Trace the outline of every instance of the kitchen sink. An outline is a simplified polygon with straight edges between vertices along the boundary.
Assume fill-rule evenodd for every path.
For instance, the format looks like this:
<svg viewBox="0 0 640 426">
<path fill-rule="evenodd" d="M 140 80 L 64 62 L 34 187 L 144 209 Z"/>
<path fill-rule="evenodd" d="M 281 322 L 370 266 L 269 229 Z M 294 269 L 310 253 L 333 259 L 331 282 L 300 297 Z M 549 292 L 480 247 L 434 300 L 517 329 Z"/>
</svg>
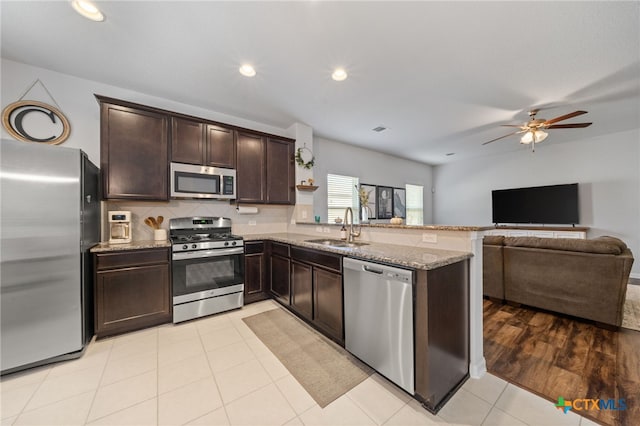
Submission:
<svg viewBox="0 0 640 426">
<path fill-rule="evenodd" d="M 368 245 L 370 243 L 360 242 L 348 242 L 344 240 L 336 239 L 328 239 L 315 239 L 305 240 L 305 242 L 319 244 L 326 246 L 345 248 L 356 248 L 362 246 Z"/>
</svg>

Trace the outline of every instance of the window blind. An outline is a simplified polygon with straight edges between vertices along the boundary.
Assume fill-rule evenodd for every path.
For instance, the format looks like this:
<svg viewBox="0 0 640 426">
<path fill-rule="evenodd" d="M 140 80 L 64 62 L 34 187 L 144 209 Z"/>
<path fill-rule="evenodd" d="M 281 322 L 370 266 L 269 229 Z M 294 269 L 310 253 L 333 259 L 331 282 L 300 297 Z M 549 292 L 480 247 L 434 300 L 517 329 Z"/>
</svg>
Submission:
<svg viewBox="0 0 640 426">
<path fill-rule="evenodd" d="M 354 213 L 354 217 L 358 218 L 358 205 L 359 207 L 357 188 L 359 181 L 357 177 L 327 174 L 327 190 L 328 198 L 327 202 L 328 210 L 327 219 L 329 223 L 333 223 L 335 218 L 343 218 L 346 208 L 351 207 Z"/>
<path fill-rule="evenodd" d="M 411 225 L 423 225 L 423 193 L 424 189 L 423 186 L 419 185 L 406 184 L 405 188 L 406 190 L 406 224 Z"/>
</svg>

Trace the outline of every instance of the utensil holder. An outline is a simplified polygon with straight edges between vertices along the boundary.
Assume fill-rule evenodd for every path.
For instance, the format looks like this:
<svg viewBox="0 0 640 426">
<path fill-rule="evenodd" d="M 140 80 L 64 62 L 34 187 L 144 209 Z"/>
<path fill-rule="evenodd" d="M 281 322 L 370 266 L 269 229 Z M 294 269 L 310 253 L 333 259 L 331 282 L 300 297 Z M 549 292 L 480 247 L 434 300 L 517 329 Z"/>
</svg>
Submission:
<svg viewBox="0 0 640 426">
<path fill-rule="evenodd" d="M 157 241 L 166 241 L 167 237 L 167 233 L 166 229 L 158 229 L 154 230 L 154 240 Z"/>
</svg>

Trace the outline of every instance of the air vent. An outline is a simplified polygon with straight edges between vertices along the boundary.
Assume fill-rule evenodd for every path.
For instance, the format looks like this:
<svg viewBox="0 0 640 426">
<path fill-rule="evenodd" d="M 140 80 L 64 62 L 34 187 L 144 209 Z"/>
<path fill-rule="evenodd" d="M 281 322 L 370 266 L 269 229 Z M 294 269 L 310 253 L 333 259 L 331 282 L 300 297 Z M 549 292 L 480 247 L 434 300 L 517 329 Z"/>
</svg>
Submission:
<svg viewBox="0 0 640 426">
<path fill-rule="evenodd" d="M 454 153 L 450 152 L 452 153 L 447 153 L 444 155 L 448 156 L 452 156 L 456 154 Z"/>
<path fill-rule="evenodd" d="M 371 129 L 376 132 L 381 132 L 386 130 L 387 128 L 383 126 L 378 126 L 378 127 Z"/>
</svg>

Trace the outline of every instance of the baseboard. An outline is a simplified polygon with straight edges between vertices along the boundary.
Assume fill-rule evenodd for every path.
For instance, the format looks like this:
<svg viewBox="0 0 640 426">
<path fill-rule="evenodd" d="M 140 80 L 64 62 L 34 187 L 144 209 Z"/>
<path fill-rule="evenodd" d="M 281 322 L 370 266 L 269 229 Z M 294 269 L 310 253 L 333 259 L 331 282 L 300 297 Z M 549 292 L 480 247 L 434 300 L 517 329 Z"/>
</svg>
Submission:
<svg viewBox="0 0 640 426">
<path fill-rule="evenodd" d="M 471 378 L 478 379 L 482 377 L 487 373 L 486 362 L 484 355 L 481 359 L 474 363 L 470 363 L 469 368 L 469 373 Z"/>
<path fill-rule="evenodd" d="M 636 280 L 640 280 L 640 273 L 631 273 L 630 276 L 630 278 Z M 640 283 L 635 282 L 637 283 L 633 283 L 636 284 L 640 284 Z"/>
</svg>

